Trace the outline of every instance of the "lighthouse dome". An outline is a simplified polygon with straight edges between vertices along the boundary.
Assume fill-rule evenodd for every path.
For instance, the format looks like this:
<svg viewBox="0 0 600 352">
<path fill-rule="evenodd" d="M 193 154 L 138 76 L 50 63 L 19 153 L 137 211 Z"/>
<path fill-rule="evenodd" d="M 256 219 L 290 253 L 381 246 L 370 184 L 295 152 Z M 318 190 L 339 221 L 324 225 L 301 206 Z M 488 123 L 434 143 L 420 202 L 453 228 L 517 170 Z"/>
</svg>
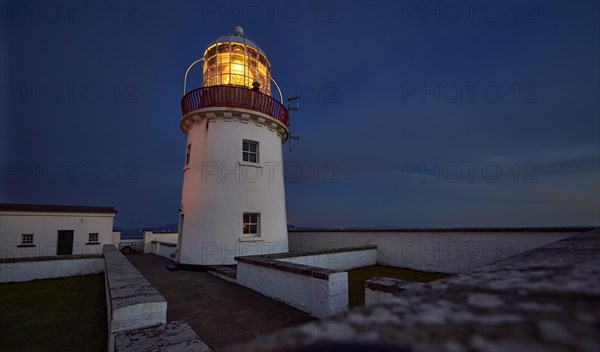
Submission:
<svg viewBox="0 0 600 352">
<path fill-rule="evenodd" d="M 245 35 L 242 27 L 235 26 L 232 34 L 222 36 L 210 44 L 205 51 L 203 56 L 204 60 L 203 73 L 203 86 L 226 85 L 242 86 L 252 88 L 256 81 L 259 85 L 260 92 L 270 95 L 271 79 L 270 64 L 265 53 L 251 40 Z"/>
</svg>

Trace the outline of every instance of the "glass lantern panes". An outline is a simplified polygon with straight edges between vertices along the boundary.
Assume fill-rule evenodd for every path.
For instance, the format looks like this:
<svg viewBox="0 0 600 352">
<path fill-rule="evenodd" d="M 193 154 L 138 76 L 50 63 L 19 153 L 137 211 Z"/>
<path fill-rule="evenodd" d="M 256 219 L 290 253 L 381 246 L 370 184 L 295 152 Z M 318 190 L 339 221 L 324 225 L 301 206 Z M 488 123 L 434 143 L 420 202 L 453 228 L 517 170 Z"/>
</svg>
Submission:
<svg viewBox="0 0 600 352">
<path fill-rule="evenodd" d="M 204 54 L 203 77 L 203 86 L 222 85 L 227 85 L 244 86 L 252 89 L 253 82 L 256 81 L 260 84 L 260 92 L 270 95 L 271 82 L 269 62 L 265 55 L 253 47 L 240 43 L 226 42 L 214 44 L 207 49 Z"/>
</svg>

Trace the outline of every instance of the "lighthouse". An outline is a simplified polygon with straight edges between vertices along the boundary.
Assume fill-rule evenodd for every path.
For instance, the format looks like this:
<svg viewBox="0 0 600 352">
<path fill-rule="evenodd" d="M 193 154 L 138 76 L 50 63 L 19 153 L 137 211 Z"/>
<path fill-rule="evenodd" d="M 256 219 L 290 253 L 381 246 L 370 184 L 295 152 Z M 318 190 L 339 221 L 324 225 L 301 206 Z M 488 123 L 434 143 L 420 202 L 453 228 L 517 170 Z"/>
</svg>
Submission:
<svg viewBox="0 0 600 352">
<path fill-rule="evenodd" d="M 241 27 L 235 27 L 231 35 L 222 36 L 208 46 L 201 57 L 189 67 L 184 80 L 184 95 L 181 101 L 182 115 L 179 127 L 187 137 L 183 170 L 183 185 L 179 221 L 177 261 L 181 266 L 202 266 L 235 264 L 234 256 L 277 253 L 288 251 L 288 241 L 283 173 L 282 145 L 288 138 L 288 112 L 282 103 L 281 93 L 271 75 L 271 66 L 266 54 L 245 35 Z M 186 92 L 187 74 L 195 63 L 202 63 L 202 87 Z M 278 95 L 271 96 L 271 84 L 277 88 Z"/>
</svg>

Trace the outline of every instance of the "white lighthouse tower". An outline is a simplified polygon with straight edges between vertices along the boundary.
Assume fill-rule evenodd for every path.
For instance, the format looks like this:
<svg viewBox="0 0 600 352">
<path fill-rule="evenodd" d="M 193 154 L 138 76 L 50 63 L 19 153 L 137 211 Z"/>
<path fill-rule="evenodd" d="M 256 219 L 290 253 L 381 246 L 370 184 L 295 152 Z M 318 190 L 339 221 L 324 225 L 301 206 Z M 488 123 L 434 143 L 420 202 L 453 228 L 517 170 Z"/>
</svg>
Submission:
<svg viewBox="0 0 600 352">
<path fill-rule="evenodd" d="M 245 36 L 241 27 L 235 27 L 233 34 L 221 37 L 209 45 L 202 58 L 193 63 L 188 70 L 196 63 L 203 62 L 203 86 L 186 93 L 181 101 L 182 113 L 180 128 L 187 137 L 182 197 L 180 213 L 177 261 L 181 266 L 235 264 L 234 256 L 287 252 L 288 244 L 281 144 L 288 139 L 288 111 L 279 100 L 271 96 L 271 76 L 269 60 L 263 51 Z"/>
</svg>

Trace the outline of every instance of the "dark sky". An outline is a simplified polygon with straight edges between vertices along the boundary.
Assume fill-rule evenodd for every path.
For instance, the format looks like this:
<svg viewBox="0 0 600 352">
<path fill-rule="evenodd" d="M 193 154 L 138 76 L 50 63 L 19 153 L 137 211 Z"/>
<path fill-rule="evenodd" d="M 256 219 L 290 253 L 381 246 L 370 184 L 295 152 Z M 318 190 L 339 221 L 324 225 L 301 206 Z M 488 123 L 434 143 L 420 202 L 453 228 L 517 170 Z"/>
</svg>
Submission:
<svg viewBox="0 0 600 352">
<path fill-rule="evenodd" d="M 186 138 L 179 128 L 183 75 L 188 65 L 201 56 L 207 45 L 239 23 L 269 56 L 273 75 L 287 95 L 301 94 L 301 114 L 293 116 L 293 133 L 301 136 L 291 152 L 283 145 L 286 168 L 286 194 L 288 222 L 297 226 L 543 226 L 600 224 L 600 143 L 599 3 L 595 1 L 489 1 L 476 3 L 427 1 L 233 2 L 202 1 L 62 2 L 2 2 L 1 14 L 1 195 L 1 202 L 96 205 L 112 205 L 119 211 L 115 224 L 126 227 L 155 226 L 177 221 Z M 200 86 L 201 69 L 191 71 L 189 88 Z"/>
</svg>

